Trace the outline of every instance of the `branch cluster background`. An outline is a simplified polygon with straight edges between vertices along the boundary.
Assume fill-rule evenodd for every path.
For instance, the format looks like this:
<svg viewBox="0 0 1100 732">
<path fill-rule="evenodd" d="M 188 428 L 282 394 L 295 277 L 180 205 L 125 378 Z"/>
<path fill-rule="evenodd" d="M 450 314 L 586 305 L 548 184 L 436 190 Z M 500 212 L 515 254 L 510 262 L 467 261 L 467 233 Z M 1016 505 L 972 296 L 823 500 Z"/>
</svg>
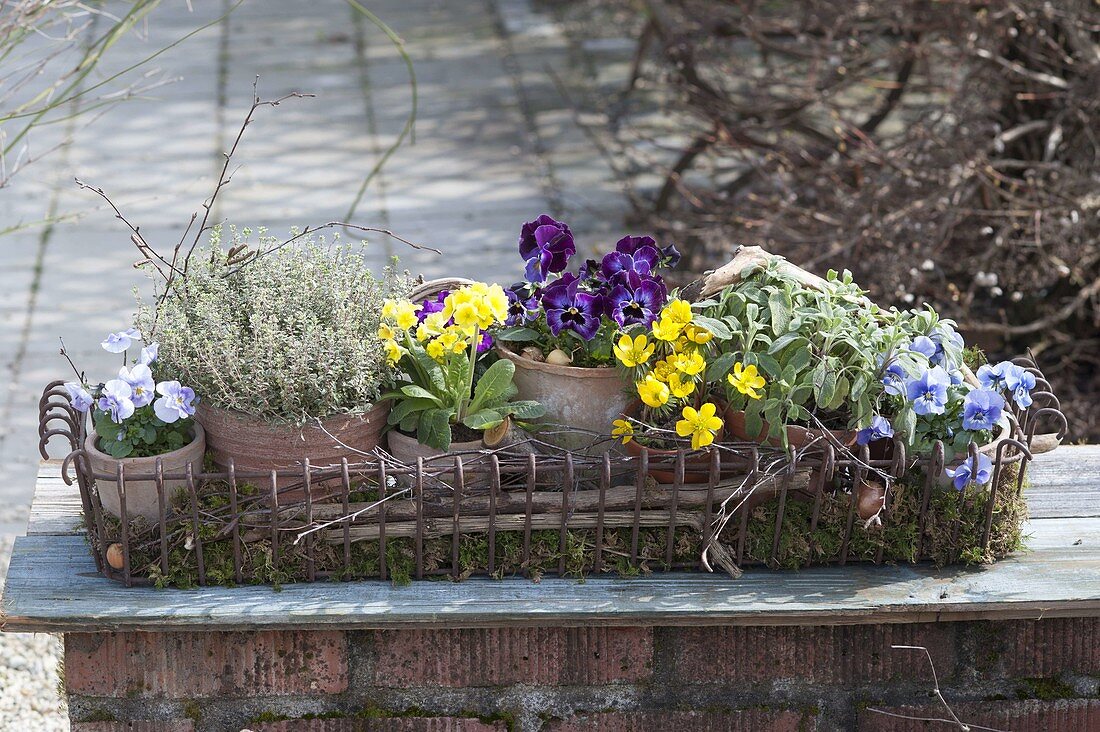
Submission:
<svg viewBox="0 0 1100 732">
<path fill-rule="evenodd" d="M 903 307 L 929 301 L 994 358 L 1033 351 L 1064 400 L 1074 438 L 1100 439 L 1100 417 L 1093 408 L 1100 393 L 1100 144 L 1100 10 L 1089 0 L 931 3 L 921 1 L 840 3 L 806 0 L 766 3 L 747 0 L 578 0 L 562 12 L 580 37 L 630 28 L 639 45 L 629 83 L 620 94 L 578 102 L 603 112 L 608 124 L 590 127 L 621 176 L 638 221 L 685 245 L 696 273 L 727 259 L 734 244 L 759 244 L 809 269 L 849 268 L 878 301 Z"/>
</svg>

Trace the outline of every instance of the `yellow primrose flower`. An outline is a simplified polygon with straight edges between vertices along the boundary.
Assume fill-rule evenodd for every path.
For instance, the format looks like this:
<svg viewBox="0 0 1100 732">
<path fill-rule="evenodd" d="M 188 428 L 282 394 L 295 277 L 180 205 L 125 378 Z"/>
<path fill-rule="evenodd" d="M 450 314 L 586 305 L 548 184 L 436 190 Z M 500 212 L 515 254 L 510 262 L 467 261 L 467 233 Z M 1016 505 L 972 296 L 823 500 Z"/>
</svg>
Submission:
<svg viewBox="0 0 1100 732">
<path fill-rule="evenodd" d="M 395 339 L 396 335 L 392 327 L 385 323 L 379 325 L 377 333 L 378 337 L 384 341 L 387 341 Z"/>
<path fill-rule="evenodd" d="M 614 354 L 624 366 L 631 368 L 646 364 L 655 351 L 655 345 L 649 343 L 646 335 L 639 335 L 632 339 L 629 335 L 624 334 L 614 346 Z"/>
<path fill-rule="evenodd" d="M 676 433 L 682 437 L 692 436 L 692 448 L 697 450 L 713 443 L 716 433 L 723 425 L 723 420 L 716 416 L 716 406 L 708 401 L 698 410 L 686 405 L 682 411 L 683 419 L 676 422 Z"/>
<path fill-rule="evenodd" d="M 663 316 L 653 324 L 652 331 L 654 337 L 658 340 L 669 342 L 676 341 L 680 336 L 683 329 L 682 325 L 671 319 Z"/>
<path fill-rule="evenodd" d="M 708 330 L 698 325 L 692 324 L 688 324 L 684 331 L 684 337 L 692 343 L 700 345 L 707 343 L 713 338 L 713 334 Z"/>
<path fill-rule="evenodd" d="M 388 318 L 394 321 L 401 330 L 408 330 L 418 323 L 418 319 L 416 314 L 419 306 L 407 300 L 400 300 L 398 301 L 387 301 L 383 307 L 383 316 Z"/>
<path fill-rule="evenodd" d="M 386 299 L 383 304 L 382 310 L 381 311 L 382 317 L 393 320 L 396 319 L 397 306 L 395 300 L 391 299 Z"/>
<path fill-rule="evenodd" d="M 677 371 L 689 376 L 694 376 L 703 372 L 706 366 L 705 361 L 701 354 L 694 352 L 687 352 L 670 356 L 669 359 Z"/>
<path fill-rule="evenodd" d="M 668 402 L 670 395 L 669 386 L 657 380 L 652 374 L 648 374 L 645 379 L 636 383 L 636 387 L 640 398 L 647 405 L 654 408 L 660 407 Z"/>
<path fill-rule="evenodd" d="M 384 340 L 384 345 L 386 352 L 387 361 L 391 366 L 396 365 L 404 353 L 404 351 L 392 338 Z"/>
<path fill-rule="evenodd" d="M 672 373 L 667 382 L 671 395 L 677 398 L 683 399 L 688 397 L 694 392 L 696 385 L 695 381 L 690 378 L 683 381 L 678 373 Z"/>
<path fill-rule="evenodd" d="M 502 323 L 507 319 L 509 302 L 506 294 L 503 288 L 497 284 L 488 285 L 478 282 L 470 286 L 477 294 L 481 295 L 482 301 L 481 308 L 483 316 L 491 318 L 493 322 L 486 323 L 481 327 L 488 328 L 494 323 Z"/>
<path fill-rule="evenodd" d="M 442 363 L 447 348 L 439 337 L 434 339 L 427 344 L 426 351 L 431 358 L 436 361 Z"/>
<path fill-rule="evenodd" d="M 442 311 L 428 314 L 423 322 L 417 327 L 416 336 L 418 341 L 423 342 L 442 333 L 446 329 L 447 318 L 443 316 Z"/>
<path fill-rule="evenodd" d="M 727 375 L 727 381 L 741 393 L 746 395 L 753 399 L 759 399 L 764 395 L 756 390 L 765 387 L 765 379 L 759 374 L 755 365 L 746 366 L 739 362 L 734 365 L 733 372 Z"/>
<path fill-rule="evenodd" d="M 621 438 L 621 442 L 625 445 L 633 439 L 634 432 L 634 428 L 632 423 L 625 419 L 617 419 L 613 421 L 612 437 Z"/>
</svg>

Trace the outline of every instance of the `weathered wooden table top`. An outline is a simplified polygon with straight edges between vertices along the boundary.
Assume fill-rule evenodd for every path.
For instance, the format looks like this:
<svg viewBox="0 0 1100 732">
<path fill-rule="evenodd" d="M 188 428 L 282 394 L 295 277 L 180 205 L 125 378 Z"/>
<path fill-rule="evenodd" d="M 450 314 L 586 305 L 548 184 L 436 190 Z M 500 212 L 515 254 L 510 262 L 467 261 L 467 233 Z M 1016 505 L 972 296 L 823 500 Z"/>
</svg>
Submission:
<svg viewBox="0 0 1100 732">
<path fill-rule="evenodd" d="M 538 583 L 523 579 L 416 582 L 400 588 L 382 581 L 287 584 L 278 593 L 267 586 L 186 590 L 130 589 L 97 575 L 82 529 L 77 488 L 63 485 L 56 462 L 42 464 L 27 534 L 16 541 L 0 611 L 0 626 L 9 631 L 210 630 L 423 627 L 473 627 L 535 625 L 845 624 L 1100 615 L 1100 446 L 1064 447 L 1035 459 L 1027 495 L 1031 511 L 1026 551 L 988 567 L 936 569 L 928 565 L 820 567 L 794 572 L 751 568 L 737 581 L 720 574 L 667 574 L 631 579 L 544 579 Z"/>
</svg>

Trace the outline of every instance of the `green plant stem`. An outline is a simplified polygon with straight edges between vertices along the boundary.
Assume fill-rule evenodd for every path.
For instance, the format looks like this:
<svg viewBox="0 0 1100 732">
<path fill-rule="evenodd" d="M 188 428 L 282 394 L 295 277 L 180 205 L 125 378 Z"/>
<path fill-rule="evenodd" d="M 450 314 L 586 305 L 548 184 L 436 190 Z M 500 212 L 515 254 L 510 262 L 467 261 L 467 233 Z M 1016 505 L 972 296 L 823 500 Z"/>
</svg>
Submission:
<svg viewBox="0 0 1100 732">
<path fill-rule="evenodd" d="M 459 403 L 459 408 L 456 417 L 456 422 L 461 422 L 466 416 L 466 412 L 472 399 L 476 359 L 477 359 L 477 346 L 480 340 L 480 330 L 476 325 L 473 334 L 469 343 L 468 367 L 467 371 L 466 388 L 462 398 Z"/>
</svg>

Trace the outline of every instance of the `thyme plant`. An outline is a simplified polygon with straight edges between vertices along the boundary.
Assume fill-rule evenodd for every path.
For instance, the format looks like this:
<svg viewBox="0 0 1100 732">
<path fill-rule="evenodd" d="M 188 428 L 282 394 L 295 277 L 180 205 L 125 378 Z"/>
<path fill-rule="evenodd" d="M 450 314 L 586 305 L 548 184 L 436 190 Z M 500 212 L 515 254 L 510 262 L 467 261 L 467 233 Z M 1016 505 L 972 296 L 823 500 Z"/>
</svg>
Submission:
<svg viewBox="0 0 1100 732">
<path fill-rule="evenodd" d="M 214 226 L 208 243 L 193 251 L 186 276 L 176 279 L 158 293 L 156 305 L 140 305 L 138 326 L 161 344 L 158 372 L 191 384 L 209 406 L 241 412 L 275 423 L 301 424 L 338 413 L 359 413 L 368 410 L 380 395 L 380 387 L 391 377 L 384 346 L 378 334 L 384 300 L 406 296 L 409 286 L 407 278 L 388 266 L 380 279 L 367 270 L 359 247 L 307 233 L 296 240 L 296 246 L 276 246 L 278 240 L 259 228 L 255 244 L 252 229 L 228 227 L 228 247 L 223 247 L 223 228 Z"/>
</svg>

